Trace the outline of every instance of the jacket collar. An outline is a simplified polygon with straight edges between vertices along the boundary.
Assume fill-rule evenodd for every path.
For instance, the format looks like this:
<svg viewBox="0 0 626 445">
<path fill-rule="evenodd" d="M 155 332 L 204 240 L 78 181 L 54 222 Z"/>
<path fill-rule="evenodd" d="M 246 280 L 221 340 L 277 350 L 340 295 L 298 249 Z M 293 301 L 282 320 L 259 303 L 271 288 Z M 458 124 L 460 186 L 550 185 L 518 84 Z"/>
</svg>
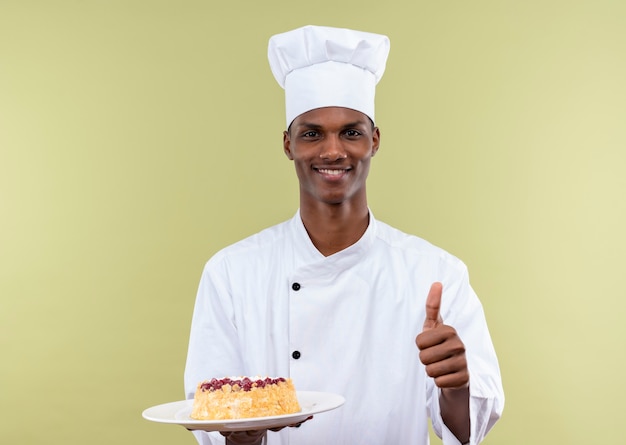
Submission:
<svg viewBox="0 0 626 445">
<path fill-rule="evenodd" d="M 313 244 L 305 228 L 298 210 L 290 222 L 294 243 L 294 255 L 296 259 L 296 267 L 304 274 L 309 267 L 313 268 L 316 274 L 324 273 L 325 272 L 334 275 L 352 266 L 368 254 L 376 236 L 376 231 L 377 223 L 371 210 L 369 210 L 369 224 L 363 236 L 354 244 L 334 254 L 327 257 L 322 254 Z"/>
</svg>

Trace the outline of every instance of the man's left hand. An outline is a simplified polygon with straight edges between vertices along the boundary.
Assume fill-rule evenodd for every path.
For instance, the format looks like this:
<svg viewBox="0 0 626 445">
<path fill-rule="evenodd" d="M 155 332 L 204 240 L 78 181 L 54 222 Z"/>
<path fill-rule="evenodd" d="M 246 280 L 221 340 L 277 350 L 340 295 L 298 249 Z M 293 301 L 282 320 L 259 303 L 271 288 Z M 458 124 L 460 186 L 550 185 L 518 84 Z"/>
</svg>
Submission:
<svg viewBox="0 0 626 445">
<path fill-rule="evenodd" d="M 426 318 L 423 326 L 423 330 L 416 338 L 416 344 L 419 350 L 420 361 L 425 365 L 426 373 L 434 379 L 436 385 L 441 388 L 467 388 L 469 383 L 469 373 L 465 353 L 465 347 L 454 328 L 444 324 L 440 311 L 442 292 L 442 284 L 437 282 L 432 284 L 426 302 Z"/>
</svg>

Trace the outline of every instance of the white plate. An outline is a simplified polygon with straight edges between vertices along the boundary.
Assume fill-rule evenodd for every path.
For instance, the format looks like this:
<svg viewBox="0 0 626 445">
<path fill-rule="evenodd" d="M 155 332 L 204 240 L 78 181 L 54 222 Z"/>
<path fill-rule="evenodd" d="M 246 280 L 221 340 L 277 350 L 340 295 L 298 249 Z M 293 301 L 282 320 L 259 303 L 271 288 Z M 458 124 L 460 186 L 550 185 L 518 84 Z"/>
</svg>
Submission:
<svg viewBox="0 0 626 445">
<path fill-rule="evenodd" d="M 189 417 L 194 400 L 185 400 L 158 405 L 144 410 L 141 416 L 150 421 L 161 423 L 177 424 L 191 430 L 218 431 L 240 431 L 276 428 L 299 423 L 316 414 L 335 409 L 344 404 L 345 400 L 342 396 L 330 393 L 306 391 L 297 391 L 298 400 L 301 407 L 301 411 L 291 414 L 275 416 L 224 420 L 196 420 Z"/>
</svg>

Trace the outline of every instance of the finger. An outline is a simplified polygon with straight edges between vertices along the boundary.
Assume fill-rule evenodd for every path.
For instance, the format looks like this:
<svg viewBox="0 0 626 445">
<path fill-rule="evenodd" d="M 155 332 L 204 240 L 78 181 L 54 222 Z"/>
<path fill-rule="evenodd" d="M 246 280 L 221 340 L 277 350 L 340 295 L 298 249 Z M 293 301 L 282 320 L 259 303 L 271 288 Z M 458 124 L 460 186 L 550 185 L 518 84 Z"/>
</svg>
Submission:
<svg viewBox="0 0 626 445">
<path fill-rule="evenodd" d="M 431 377 L 435 377 L 443 375 L 447 373 L 453 373 L 467 368 L 467 364 L 463 346 L 455 348 L 458 353 L 450 356 L 448 351 L 436 351 L 438 349 L 443 349 L 438 346 L 421 351 L 419 355 L 420 361 L 427 367 L 427 374 Z M 436 350 L 431 353 L 432 348 Z"/>
<path fill-rule="evenodd" d="M 461 370 L 455 373 L 447 374 L 434 378 L 434 381 L 437 387 L 442 388 L 459 389 L 468 387 L 469 383 L 469 373 L 465 370 Z"/>
<path fill-rule="evenodd" d="M 250 430 L 246 431 L 234 431 L 232 432 L 220 431 L 220 434 L 226 438 L 226 444 L 233 445 L 253 445 L 257 443 L 265 434 L 265 430 Z"/>
<path fill-rule="evenodd" d="M 431 286 L 429 293 L 426 300 L 426 316 L 423 328 L 425 330 L 431 329 L 443 323 L 440 313 L 441 300 L 443 287 L 440 282 L 434 282 Z"/>
<path fill-rule="evenodd" d="M 420 360 L 426 364 L 441 360 L 455 355 L 464 354 L 465 348 L 455 329 L 450 326 L 442 325 L 436 330 L 427 330 L 419 334 L 416 338 L 416 344 L 420 352 Z"/>
</svg>

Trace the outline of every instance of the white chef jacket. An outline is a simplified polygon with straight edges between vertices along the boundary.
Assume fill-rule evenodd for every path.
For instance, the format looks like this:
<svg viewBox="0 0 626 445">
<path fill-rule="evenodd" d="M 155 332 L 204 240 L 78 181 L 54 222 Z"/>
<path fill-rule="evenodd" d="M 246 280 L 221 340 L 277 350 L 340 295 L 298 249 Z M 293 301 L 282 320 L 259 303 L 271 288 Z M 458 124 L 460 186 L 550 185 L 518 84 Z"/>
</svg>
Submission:
<svg viewBox="0 0 626 445">
<path fill-rule="evenodd" d="M 422 330 L 425 314 L 425 300 L 432 282 L 443 282 L 441 314 L 445 323 L 454 327 L 465 345 L 470 377 L 471 444 L 478 444 L 501 415 L 504 399 L 498 363 L 480 302 L 469 284 L 466 266 L 457 258 L 421 239 L 404 233 L 370 216 L 369 226 L 359 242 L 326 258 L 312 244 L 298 212 L 291 220 L 267 229 L 222 250 L 207 262 L 202 275 L 193 315 L 185 374 L 185 397 L 192 398 L 198 382 L 215 377 L 234 376 L 292 377 L 297 390 L 330 392 L 342 395 L 347 400 L 342 407 L 315 416 L 298 428 L 284 428 L 280 433 L 268 432 L 268 445 L 356 445 L 428 445 L 428 417 L 445 445 L 458 445 L 458 441 L 442 422 L 439 410 L 439 391 L 419 360 L 415 338 Z M 224 438 L 217 433 L 195 432 L 200 444 L 224 444 Z"/>
</svg>

